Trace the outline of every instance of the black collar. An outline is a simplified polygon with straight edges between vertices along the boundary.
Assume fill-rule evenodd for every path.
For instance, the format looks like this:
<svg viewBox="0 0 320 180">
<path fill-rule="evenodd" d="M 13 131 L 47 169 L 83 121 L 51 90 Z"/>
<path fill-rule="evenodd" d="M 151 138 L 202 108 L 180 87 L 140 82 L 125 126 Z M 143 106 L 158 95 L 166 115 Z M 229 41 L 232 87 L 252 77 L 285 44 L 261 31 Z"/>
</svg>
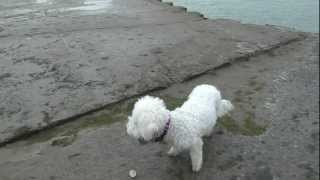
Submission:
<svg viewBox="0 0 320 180">
<path fill-rule="evenodd" d="M 155 138 L 154 141 L 155 142 L 161 142 L 166 134 L 167 134 L 168 131 L 170 126 L 170 120 L 171 122 L 170 114 L 168 120 L 166 123 L 163 131 L 161 135 L 160 136 Z"/>
</svg>

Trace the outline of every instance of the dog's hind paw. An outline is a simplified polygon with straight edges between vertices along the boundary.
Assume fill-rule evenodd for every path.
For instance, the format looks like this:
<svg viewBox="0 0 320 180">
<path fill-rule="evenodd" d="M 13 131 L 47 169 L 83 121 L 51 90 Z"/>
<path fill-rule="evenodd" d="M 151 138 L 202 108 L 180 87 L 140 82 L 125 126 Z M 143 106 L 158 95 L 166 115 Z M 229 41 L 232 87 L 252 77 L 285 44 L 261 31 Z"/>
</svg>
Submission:
<svg viewBox="0 0 320 180">
<path fill-rule="evenodd" d="M 192 167 L 192 171 L 195 172 L 199 172 L 201 168 L 201 166 L 195 166 L 197 167 Z"/>
</svg>

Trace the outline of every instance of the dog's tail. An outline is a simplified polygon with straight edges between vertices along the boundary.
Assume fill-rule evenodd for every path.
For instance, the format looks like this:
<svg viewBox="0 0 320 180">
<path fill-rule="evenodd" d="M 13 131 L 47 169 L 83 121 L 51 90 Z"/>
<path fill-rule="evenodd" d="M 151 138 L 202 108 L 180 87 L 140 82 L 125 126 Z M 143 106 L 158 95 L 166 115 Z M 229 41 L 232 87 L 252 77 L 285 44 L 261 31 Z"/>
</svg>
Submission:
<svg viewBox="0 0 320 180">
<path fill-rule="evenodd" d="M 217 110 L 217 116 L 220 117 L 224 116 L 227 113 L 232 110 L 233 110 L 234 106 L 232 104 L 229 100 L 221 99 L 219 100 L 218 100 L 217 104 L 216 108 L 217 106 L 216 112 Z"/>
</svg>

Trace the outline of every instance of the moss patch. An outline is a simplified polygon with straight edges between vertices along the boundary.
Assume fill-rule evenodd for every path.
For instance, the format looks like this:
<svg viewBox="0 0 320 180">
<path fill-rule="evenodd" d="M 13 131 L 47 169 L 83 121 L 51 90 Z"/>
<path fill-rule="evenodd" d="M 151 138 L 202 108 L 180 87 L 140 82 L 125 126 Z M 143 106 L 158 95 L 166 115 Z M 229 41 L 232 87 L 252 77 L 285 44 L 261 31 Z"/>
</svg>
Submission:
<svg viewBox="0 0 320 180">
<path fill-rule="evenodd" d="M 165 102 L 166 105 L 169 110 L 174 110 L 176 108 L 181 106 L 187 99 L 188 98 L 180 98 L 168 96 L 160 96 L 160 98 L 162 98 Z"/>
<path fill-rule="evenodd" d="M 252 115 L 248 115 L 244 120 L 244 125 L 243 123 L 242 131 L 241 131 L 243 135 L 251 136 L 255 136 L 263 134 L 266 130 L 267 126 L 265 125 L 259 125 L 255 122 L 253 118 L 255 117 Z"/>
<path fill-rule="evenodd" d="M 58 140 L 51 145 L 64 146 L 65 142 L 72 143 L 76 139 L 78 132 L 84 129 L 91 128 L 96 128 L 109 125 L 115 122 L 126 120 L 132 109 L 136 98 L 132 98 L 123 102 L 109 106 L 102 110 L 98 112 L 88 115 L 81 117 L 78 119 L 71 122 L 66 123 L 60 126 L 55 127 L 51 129 L 46 130 L 32 136 L 26 140 L 26 143 L 29 144 L 44 142 L 58 136 L 66 137 L 73 137 L 71 142 L 70 139 L 66 139 Z"/>
<path fill-rule="evenodd" d="M 226 130 L 230 132 L 235 134 L 240 132 L 240 127 L 236 121 L 231 117 L 231 116 L 227 115 L 219 119 L 218 120 L 218 125 L 222 127 Z"/>
<path fill-rule="evenodd" d="M 74 135 L 70 136 L 64 136 L 57 138 L 53 140 L 52 139 L 51 145 L 54 146 L 58 146 L 63 147 L 67 146 L 71 144 L 75 141 L 76 137 L 77 136 Z"/>
<path fill-rule="evenodd" d="M 239 134 L 247 136 L 257 136 L 262 134 L 266 131 L 267 127 L 267 125 L 261 125 L 257 124 L 254 120 L 254 115 L 248 112 L 245 118 L 241 124 L 236 122 L 231 116 L 227 115 L 223 117 L 218 120 L 218 126 L 220 126 L 224 129 L 234 134 Z"/>
<path fill-rule="evenodd" d="M 129 115 L 131 110 L 132 110 L 133 105 L 133 101 L 131 99 L 130 101 L 121 103 L 105 109 L 103 111 L 91 116 L 83 117 L 78 120 L 74 122 L 73 127 L 63 132 L 62 135 L 71 135 L 76 134 L 83 129 L 92 128 L 96 128 L 112 124 L 119 121 L 126 120 Z"/>
</svg>

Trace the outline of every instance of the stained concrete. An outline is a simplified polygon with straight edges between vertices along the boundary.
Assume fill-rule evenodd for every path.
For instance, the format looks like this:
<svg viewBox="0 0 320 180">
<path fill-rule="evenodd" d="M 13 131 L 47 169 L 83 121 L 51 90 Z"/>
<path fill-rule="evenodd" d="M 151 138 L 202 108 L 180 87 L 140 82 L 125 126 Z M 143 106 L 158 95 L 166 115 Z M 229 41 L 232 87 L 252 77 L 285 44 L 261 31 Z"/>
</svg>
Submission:
<svg viewBox="0 0 320 180">
<path fill-rule="evenodd" d="M 97 1 L 89 0 L 85 1 L 33 0 L 0 0 L 0 135 L 0 145 L 31 132 L 52 126 L 72 117 L 97 109 L 114 102 L 155 89 L 166 87 L 174 83 L 179 82 L 227 63 L 263 52 L 305 37 L 305 33 L 291 31 L 285 28 L 244 24 L 230 20 L 207 20 L 197 13 L 187 13 L 184 8 L 171 6 L 155 0 L 121 0 Z"/>
<path fill-rule="evenodd" d="M 161 180 L 165 179 L 176 180 L 207 180 L 211 179 L 226 180 L 274 180 L 278 179 L 289 180 L 319 180 L 319 49 L 319 37 L 309 35 L 307 39 L 289 44 L 260 55 L 241 61 L 236 61 L 227 66 L 212 70 L 182 83 L 177 83 L 166 89 L 153 92 L 152 95 L 163 97 L 167 105 L 172 109 L 182 103 L 195 85 L 206 83 L 216 85 L 222 92 L 223 96 L 234 103 L 235 109 L 229 116 L 238 127 L 244 127 L 247 118 L 247 114 L 251 114 L 251 121 L 258 126 L 264 126 L 265 130 L 258 134 L 235 131 L 227 125 L 223 124 L 224 119 L 219 119 L 212 136 L 205 139 L 203 169 L 198 173 L 192 173 L 190 160 L 186 152 L 174 158 L 165 155 L 168 148 L 163 144 L 150 144 L 142 146 L 136 141 L 128 137 L 125 131 L 126 116 L 130 113 L 134 99 L 130 99 L 63 125 L 34 135 L 25 139 L 0 148 L 0 179 L 7 180 L 20 180 L 24 179 L 47 180 L 83 180 L 89 179 L 96 180 L 104 179 L 113 180 L 121 180 L 130 179 L 128 175 L 130 169 L 136 169 L 138 180 Z M 253 126 L 246 132 L 255 132 Z"/>
</svg>

